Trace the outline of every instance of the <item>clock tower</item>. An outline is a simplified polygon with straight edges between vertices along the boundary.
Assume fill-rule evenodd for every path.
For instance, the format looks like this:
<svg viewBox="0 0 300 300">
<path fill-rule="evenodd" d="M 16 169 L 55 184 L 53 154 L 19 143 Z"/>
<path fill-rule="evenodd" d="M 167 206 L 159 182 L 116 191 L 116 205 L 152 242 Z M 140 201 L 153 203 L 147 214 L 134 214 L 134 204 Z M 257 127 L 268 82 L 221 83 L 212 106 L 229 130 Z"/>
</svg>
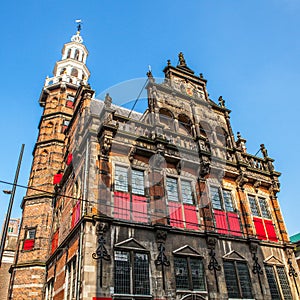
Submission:
<svg viewBox="0 0 300 300">
<path fill-rule="evenodd" d="M 33 160 L 29 180 L 27 193 L 22 202 L 22 219 L 15 261 L 11 268 L 11 278 L 9 294 L 9 299 L 42 299 L 46 272 L 45 267 L 49 254 L 51 226 L 53 217 L 52 212 L 52 206 L 54 194 L 54 189 L 60 178 L 59 174 L 65 157 L 64 150 L 65 131 L 73 114 L 73 100 L 79 87 L 87 84 L 90 73 L 86 66 L 86 61 L 88 53 L 80 33 L 81 27 L 79 23 L 77 33 L 72 37 L 70 42 L 63 46 L 61 59 L 55 65 L 52 78 L 46 78 L 39 100 L 39 103 L 44 110 L 39 124 L 38 138 L 33 150 Z"/>
</svg>

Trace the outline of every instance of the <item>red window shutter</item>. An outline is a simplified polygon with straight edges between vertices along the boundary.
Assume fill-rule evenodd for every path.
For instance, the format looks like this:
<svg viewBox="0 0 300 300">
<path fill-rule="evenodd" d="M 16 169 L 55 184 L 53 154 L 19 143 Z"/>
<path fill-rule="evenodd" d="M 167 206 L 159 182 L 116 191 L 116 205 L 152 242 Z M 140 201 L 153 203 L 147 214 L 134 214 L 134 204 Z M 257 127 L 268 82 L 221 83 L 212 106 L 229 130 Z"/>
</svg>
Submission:
<svg viewBox="0 0 300 300">
<path fill-rule="evenodd" d="M 73 157 L 71 153 L 69 155 L 68 153 L 66 164 L 69 165 L 71 164 Z"/>
<path fill-rule="evenodd" d="M 77 224 L 80 219 L 81 213 L 80 215 L 81 203 L 79 199 L 74 207 L 73 206 L 72 212 L 71 229 Z"/>
<path fill-rule="evenodd" d="M 132 195 L 132 217 L 133 221 L 146 223 L 147 221 L 148 223 L 148 216 L 147 201 L 146 197 L 134 195 Z"/>
<path fill-rule="evenodd" d="M 73 108 L 73 101 L 67 101 L 66 104 L 67 107 L 72 108 Z"/>
<path fill-rule="evenodd" d="M 179 203 L 173 202 L 169 202 L 170 223 L 170 225 L 175 227 L 182 228 L 184 227 L 183 221 L 182 210 L 182 205 Z"/>
<path fill-rule="evenodd" d="M 72 216 L 71 225 L 71 229 L 75 226 L 75 222 L 76 212 L 76 205 L 75 205 L 72 210 Z"/>
<path fill-rule="evenodd" d="M 257 217 L 253 217 L 253 219 L 256 231 L 257 238 L 261 240 L 265 240 L 267 239 L 265 230 L 262 219 Z"/>
<path fill-rule="evenodd" d="M 278 240 L 275 230 L 274 226 L 271 220 L 264 220 L 265 225 L 268 237 L 269 240 L 271 241 L 278 242 Z"/>
<path fill-rule="evenodd" d="M 114 192 L 114 217 L 118 219 L 130 220 L 130 195 L 127 193 L 119 192 L 115 191 L 117 192 Z"/>
<path fill-rule="evenodd" d="M 58 240 L 59 230 L 57 230 L 53 235 L 52 239 L 52 243 L 51 254 L 54 253 L 55 249 L 56 250 L 58 246 Z"/>
<path fill-rule="evenodd" d="M 33 239 L 26 239 L 28 240 L 24 240 L 23 249 L 24 250 L 32 250 L 34 248 L 35 240 Z"/>
<path fill-rule="evenodd" d="M 199 225 L 197 215 L 196 207 L 192 205 L 184 204 L 184 214 L 185 216 L 186 228 L 190 229 L 197 230 L 199 229 Z"/>
<path fill-rule="evenodd" d="M 215 222 L 216 229 L 218 233 L 223 234 L 228 234 L 228 228 L 226 216 L 226 211 L 214 210 Z"/>
<path fill-rule="evenodd" d="M 237 213 L 229 212 L 227 212 L 227 216 L 228 220 L 230 234 L 233 235 L 238 236 L 242 236 L 241 228 L 240 223 L 240 221 Z"/>
<path fill-rule="evenodd" d="M 53 180 L 53 184 L 59 184 L 62 179 L 63 175 L 64 174 L 59 173 L 61 174 L 55 174 Z"/>
</svg>

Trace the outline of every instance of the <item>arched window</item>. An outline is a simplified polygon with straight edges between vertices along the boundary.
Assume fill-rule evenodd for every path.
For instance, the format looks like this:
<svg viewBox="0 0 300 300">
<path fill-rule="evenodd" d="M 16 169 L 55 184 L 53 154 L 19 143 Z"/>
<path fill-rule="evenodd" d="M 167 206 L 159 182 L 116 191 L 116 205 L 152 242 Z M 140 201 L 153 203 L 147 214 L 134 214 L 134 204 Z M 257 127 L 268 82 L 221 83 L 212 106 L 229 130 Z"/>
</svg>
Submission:
<svg viewBox="0 0 300 300">
<path fill-rule="evenodd" d="M 159 112 L 160 123 L 165 125 L 165 127 L 172 130 L 173 128 L 174 130 L 174 117 L 173 115 L 168 109 L 162 108 Z"/>
<path fill-rule="evenodd" d="M 49 135 L 53 134 L 54 124 L 52 122 L 48 122 L 50 123 L 47 123 L 45 130 L 45 134 L 48 135 Z"/>
<path fill-rule="evenodd" d="M 77 48 L 75 51 L 74 58 L 75 60 L 79 60 L 79 51 Z"/>
<path fill-rule="evenodd" d="M 78 77 L 78 70 L 76 68 L 72 68 L 71 72 L 71 76 Z"/>
<path fill-rule="evenodd" d="M 56 108 L 58 104 L 58 99 L 59 98 L 55 97 L 51 99 L 50 107 L 52 108 Z"/>
<path fill-rule="evenodd" d="M 206 138 L 210 137 L 212 131 L 210 125 L 209 127 L 208 123 L 202 121 L 200 124 L 200 133 L 201 137 Z"/>
<path fill-rule="evenodd" d="M 181 113 L 178 117 L 179 127 L 179 133 L 186 134 L 191 134 L 191 129 L 192 123 L 190 119 L 186 115 L 182 114 Z"/>
<path fill-rule="evenodd" d="M 71 54 L 71 49 L 69 49 L 67 53 L 67 58 L 70 58 Z"/>
<path fill-rule="evenodd" d="M 62 68 L 60 72 L 60 75 L 64 74 L 66 70 L 66 68 Z"/>
<path fill-rule="evenodd" d="M 81 61 L 82 61 L 83 63 L 84 59 L 85 56 L 83 52 Z"/>
<path fill-rule="evenodd" d="M 48 151 L 45 150 L 41 153 L 40 160 L 39 164 L 42 166 L 46 166 L 46 165 L 48 161 Z"/>
</svg>

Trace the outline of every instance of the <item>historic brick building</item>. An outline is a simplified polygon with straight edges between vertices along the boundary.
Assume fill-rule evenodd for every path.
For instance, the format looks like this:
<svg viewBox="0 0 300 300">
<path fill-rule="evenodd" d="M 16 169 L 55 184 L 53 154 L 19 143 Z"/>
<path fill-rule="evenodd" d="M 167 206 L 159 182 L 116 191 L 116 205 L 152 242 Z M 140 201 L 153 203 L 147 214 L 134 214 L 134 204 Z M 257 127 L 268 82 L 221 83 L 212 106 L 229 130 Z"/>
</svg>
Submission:
<svg viewBox="0 0 300 300">
<path fill-rule="evenodd" d="M 113 104 L 112 98 L 107 94 L 103 102 L 94 98 L 94 92 L 87 82 L 89 72 L 85 65 L 87 52 L 79 32 L 63 47 L 62 60 L 56 63 L 53 78 L 47 78 L 39 101 L 44 109 L 40 124 L 40 132 L 35 148 L 28 192 L 22 203 L 23 218 L 18 247 L 18 255 L 12 268 L 10 299 L 127 299 L 299 299 L 299 279 L 290 272 L 296 262 L 281 213 L 277 197 L 280 173 L 275 170 L 265 147 L 261 145 L 262 158 L 247 153 L 244 140 L 239 133 L 235 139 L 230 123 L 230 110 L 225 107 L 225 101 L 220 97 L 217 104 L 209 98 L 203 76 L 197 76 L 187 65 L 182 53 L 179 54 L 179 63 L 174 67 L 169 60 L 164 70 L 165 80 L 161 83 L 156 82 L 151 72 L 147 73 L 148 106 L 142 114 Z"/>
<path fill-rule="evenodd" d="M 2 298 L 2 299 L 6 299 L 9 285 L 9 281 L 10 277 L 9 274 L 9 270 L 11 266 L 14 262 L 14 258 L 16 251 L 18 235 L 19 227 L 20 223 L 20 219 L 12 218 L 9 221 L 4 250 L 1 262 L 0 273 L 0 294 Z M 3 224 L 1 231 L 3 235 L 4 224 Z M 1 234 L 0 238 L 0 240 L 2 236 Z"/>
</svg>

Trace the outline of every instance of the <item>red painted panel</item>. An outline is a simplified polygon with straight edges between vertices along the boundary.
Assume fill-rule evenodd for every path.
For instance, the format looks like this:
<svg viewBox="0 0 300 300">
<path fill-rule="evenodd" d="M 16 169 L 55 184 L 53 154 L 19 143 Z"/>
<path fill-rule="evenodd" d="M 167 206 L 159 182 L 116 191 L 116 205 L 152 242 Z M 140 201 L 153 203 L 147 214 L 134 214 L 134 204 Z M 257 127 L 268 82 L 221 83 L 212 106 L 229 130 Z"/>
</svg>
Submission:
<svg viewBox="0 0 300 300">
<path fill-rule="evenodd" d="M 278 242 L 278 240 L 275 230 L 274 226 L 271 220 L 264 220 L 265 225 L 268 237 L 270 241 Z"/>
<path fill-rule="evenodd" d="M 186 228 L 190 229 L 197 230 L 199 229 L 199 225 L 197 215 L 196 207 L 192 205 L 184 204 L 184 214 L 185 216 Z"/>
<path fill-rule="evenodd" d="M 76 204 L 73 208 L 72 214 L 71 229 L 77 224 L 80 219 L 80 212 L 81 204 L 79 199 Z"/>
<path fill-rule="evenodd" d="M 52 239 L 52 243 L 51 254 L 54 253 L 55 249 L 56 250 L 58 246 L 58 240 L 59 230 L 57 230 L 53 235 Z"/>
<path fill-rule="evenodd" d="M 33 239 L 26 239 L 28 240 L 24 240 L 23 249 L 24 250 L 32 250 L 34 247 L 35 240 Z"/>
<path fill-rule="evenodd" d="M 179 203 L 173 202 L 169 202 L 169 207 L 170 221 L 170 225 L 176 227 L 183 228 L 184 226 L 183 222 L 182 209 L 182 205 Z"/>
<path fill-rule="evenodd" d="M 214 210 L 215 221 L 216 225 L 216 229 L 218 233 L 223 234 L 228 234 L 228 228 L 226 216 L 226 211 Z"/>
<path fill-rule="evenodd" d="M 262 219 L 261 218 L 253 217 L 253 219 L 256 231 L 257 238 L 261 240 L 265 240 L 267 239 L 265 230 Z"/>
<path fill-rule="evenodd" d="M 58 174 L 55 174 L 53 180 L 53 184 L 59 184 L 62 179 L 63 175 L 62 173 Z"/>
<path fill-rule="evenodd" d="M 66 104 L 67 107 L 72 108 L 73 108 L 73 101 L 67 101 Z"/>
<path fill-rule="evenodd" d="M 68 153 L 66 164 L 69 165 L 71 164 L 73 157 L 74 156 L 70 153 L 69 155 Z"/>
<path fill-rule="evenodd" d="M 115 191 L 117 192 L 114 192 L 114 217 L 118 219 L 130 220 L 130 195 L 127 193 L 119 192 Z"/>
<path fill-rule="evenodd" d="M 148 221 L 148 215 L 147 198 L 143 196 L 132 195 L 132 217 L 133 221 L 147 223 Z"/>
<path fill-rule="evenodd" d="M 240 221 L 238 217 L 238 214 L 233 212 L 227 212 L 228 224 L 229 230 L 231 235 L 240 236 L 242 236 L 241 228 L 240 223 Z"/>
</svg>

